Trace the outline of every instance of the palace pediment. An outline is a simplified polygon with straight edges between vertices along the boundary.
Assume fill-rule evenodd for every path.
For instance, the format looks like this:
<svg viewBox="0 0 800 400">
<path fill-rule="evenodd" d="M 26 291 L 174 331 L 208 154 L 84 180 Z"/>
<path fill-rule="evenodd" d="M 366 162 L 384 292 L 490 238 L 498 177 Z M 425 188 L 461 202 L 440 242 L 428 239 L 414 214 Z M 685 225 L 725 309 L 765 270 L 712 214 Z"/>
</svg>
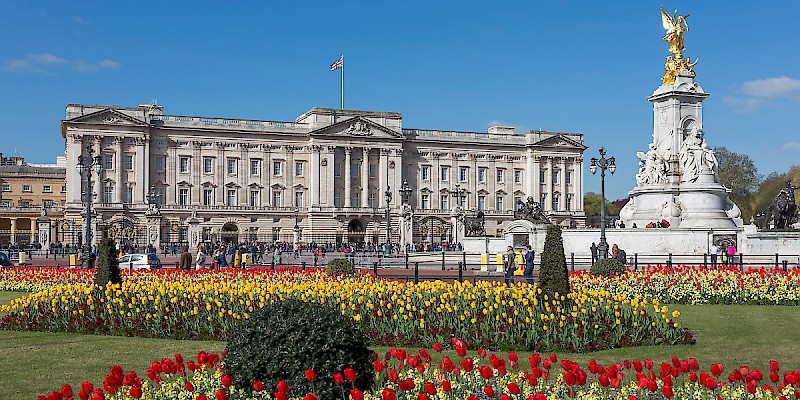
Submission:
<svg viewBox="0 0 800 400">
<path fill-rule="evenodd" d="M 564 135 L 558 134 L 534 143 L 531 145 L 538 147 L 564 148 L 569 149 L 584 150 L 588 148 L 588 147 Z"/>
<path fill-rule="evenodd" d="M 85 123 L 107 125 L 132 126 L 148 126 L 145 122 L 125 114 L 113 109 L 105 109 L 68 120 L 67 122 L 74 123 Z"/>
<path fill-rule="evenodd" d="M 311 136 L 341 137 L 371 139 L 379 140 L 386 139 L 403 139 L 403 135 L 400 133 L 362 117 L 355 117 L 310 132 Z"/>
</svg>

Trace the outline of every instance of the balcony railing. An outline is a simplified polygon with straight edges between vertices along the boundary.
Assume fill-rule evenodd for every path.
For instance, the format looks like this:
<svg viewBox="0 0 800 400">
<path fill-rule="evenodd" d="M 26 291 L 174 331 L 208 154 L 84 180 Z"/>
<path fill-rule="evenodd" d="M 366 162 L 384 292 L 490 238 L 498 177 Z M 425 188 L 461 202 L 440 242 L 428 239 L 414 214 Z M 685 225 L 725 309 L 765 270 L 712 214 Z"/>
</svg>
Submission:
<svg viewBox="0 0 800 400">
<path fill-rule="evenodd" d="M 208 125 L 217 125 L 226 127 L 243 128 L 262 128 L 285 129 L 306 129 L 305 125 L 292 122 L 256 120 L 229 119 L 186 116 L 166 115 L 151 115 L 151 121 L 158 121 L 199 126 Z"/>
</svg>

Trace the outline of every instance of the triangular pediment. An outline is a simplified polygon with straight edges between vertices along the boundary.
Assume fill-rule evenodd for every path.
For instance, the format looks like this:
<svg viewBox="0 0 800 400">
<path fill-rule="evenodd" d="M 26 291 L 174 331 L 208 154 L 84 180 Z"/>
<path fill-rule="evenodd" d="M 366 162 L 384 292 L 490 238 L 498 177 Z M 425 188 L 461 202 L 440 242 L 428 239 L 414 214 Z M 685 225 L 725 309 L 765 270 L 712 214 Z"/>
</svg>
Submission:
<svg viewBox="0 0 800 400">
<path fill-rule="evenodd" d="M 113 109 L 107 109 L 74 118 L 68 121 L 74 123 L 86 123 L 110 125 L 144 126 L 148 125 L 142 121 Z"/>
<path fill-rule="evenodd" d="M 542 147 L 570 148 L 583 150 L 588 148 L 588 147 L 564 135 L 555 135 L 532 144 L 533 146 Z"/>
<path fill-rule="evenodd" d="M 323 136 L 346 137 L 352 137 L 370 139 L 403 139 L 403 135 L 384 126 L 362 117 L 355 117 L 315 130 L 310 133 L 311 136 Z"/>
</svg>

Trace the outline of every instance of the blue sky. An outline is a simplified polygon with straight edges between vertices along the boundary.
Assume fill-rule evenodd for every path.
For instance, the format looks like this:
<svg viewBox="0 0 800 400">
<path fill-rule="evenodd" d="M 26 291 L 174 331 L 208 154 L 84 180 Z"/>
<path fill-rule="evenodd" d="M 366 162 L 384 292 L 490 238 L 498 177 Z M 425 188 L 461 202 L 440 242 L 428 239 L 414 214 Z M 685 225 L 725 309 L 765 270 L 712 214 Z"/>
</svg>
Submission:
<svg viewBox="0 0 800 400">
<path fill-rule="evenodd" d="M 339 74 L 327 69 L 341 54 L 345 55 L 345 108 L 402 112 L 406 128 L 482 131 L 498 122 L 519 128 L 584 133 L 589 160 L 601 145 L 619 160 L 617 173 L 607 181 L 608 198 L 624 197 L 635 184 L 636 152 L 647 149 L 652 129 L 652 107 L 646 99 L 659 85 L 667 50 L 656 1 L 601 2 L 551 1 L 490 2 L 377 1 L 227 2 L 166 2 L 0 1 L 0 152 L 21 154 L 33 162 L 51 162 L 64 151 L 59 125 L 67 103 L 137 105 L 157 99 L 168 114 L 279 120 L 292 120 L 311 107 L 339 107 Z M 796 23 L 800 2 L 793 0 L 761 2 L 745 1 L 666 2 L 664 8 L 690 14 L 685 55 L 699 60 L 696 79 L 712 96 L 704 102 L 706 139 L 710 146 L 723 146 L 751 156 L 762 174 L 789 169 L 800 155 L 800 48 Z M 586 162 L 586 191 L 599 191 L 599 177 L 591 177 Z"/>
</svg>

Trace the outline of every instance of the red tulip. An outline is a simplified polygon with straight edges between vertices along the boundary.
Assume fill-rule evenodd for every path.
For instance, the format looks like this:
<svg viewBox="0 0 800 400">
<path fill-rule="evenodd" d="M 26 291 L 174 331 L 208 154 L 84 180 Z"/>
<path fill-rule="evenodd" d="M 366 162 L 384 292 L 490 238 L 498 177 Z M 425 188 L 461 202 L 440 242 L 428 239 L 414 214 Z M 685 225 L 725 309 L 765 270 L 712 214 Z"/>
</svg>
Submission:
<svg viewBox="0 0 800 400">
<path fill-rule="evenodd" d="M 384 388 L 381 394 L 383 400 L 396 400 L 396 395 L 392 389 L 388 388 Z"/>
<path fill-rule="evenodd" d="M 705 382 L 705 386 L 709 389 L 711 390 L 715 390 L 717 387 L 717 382 L 714 378 L 709 376 L 706 380 Z"/>
<path fill-rule="evenodd" d="M 433 345 L 434 350 L 438 352 L 444 351 L 442 346 L 439 342 L 435 342 Z"/>
<path fill-rule="evenodd" d="M 265 387 L 262 381 L 258 380 L 254 382 L 254 389 L 258 392 L 265 390 Z"/>
<path fill-rule="evenodd" d="M 430 400 L 430 398 L 427 393 L 419 393 L 418 396 L 418 400 Z"/>
<path fill-rule="evenodd" d="M 389 371 L 388 375 L 391 382 L 397 382 L 399 378 L 398 374 L 396 370 L 393 369 Z"/>
<path fill-rule="evenodd" d="M 184 384 L 186 390 L 189 392 L 193 392 L 194 391 L 194 387 L 192 383 L 190 382 L 186 382 L 185 386 Z"/>
<path fill-rule="evenodd" d="M 667 385 L 664 385 L 662 388 L 662 394 L 667 398 L 672 398 L 674 395 L 673 391 L 671 386 Z"/>
<path fill-rule="evenodd" d="M 316 374 L 312 369 L 308 369 L 305 371 L 305 375 L 308 381 L 312 382 L 316 380 L 317 378 Z"/>
<path fill-rule="evenodd" d="M 442 386 L 442 390 L 445 392 L 451 392 L 452 389 L 450 381 L 446 380 L 445 380 L 441 382 Z"/>
<path fill-rule="evenodd" d="M 714 376 L 718 376 L 724 371 L 724 367 L 720 364 L 718 363 L 714 363 L 716 364 L 712 364 L 711 369 L 712 373 Z M 745 375 L 744 372 L 743 375 Z"/>
<path fill-rule="evenodd" d="M 208 397 L 204 394 L 199 394 L 196 398 L 196 400 L 208 400 Z"/>
<path fill-rule="evenodd" d="M 215 394 L 216 399 L 219 400 L 227 400 L 228 398 L 228 396 L 224 389 L 218 389 Z"/>
<path fill-rule="evenodd" d="M 516 395 L 520 393 L 520 389 L 516 382 L 512 382 L 506 385 L 510 393 L 514 395 Z"/>
<path fill-rule="evenodd" d="M 344 382 L 344 378 L 342 374 L 337 372 L 333 376 L 334 380 L 336 384 L 343 384 Z"/>
<path fill-rule="evenodd" d="M 357 376 L 356 372 L 351 368 L 345 368 L 344 373 L 345 378 L 349 381 L 352 382 L 356 380 Z"/>
<path fill-rule="evenodd" d="M 135 399 L 140 399 L 143 393 L 142 394 L 142 389 L 139 387 L 131 387 L 129 390 L 129 395 Z"/>
<path fill-rule="evenodd" d="M 770 368 L 773 371 L 779 371 L 779 367 L 777 361 L 773 360 L 769 360 Z"/>
<path fill-rule="evenodd" d="M 304 400 L 318 400 L 318 396 L 315 394 L 307 394 L 304 398 Z"/>
<path fill-rule="evenodd" d="M 486 394 L 489 398 L 494 397 L 494 392 L 492 387 L 488 385 L 485 385 L 483 389 L 484 394 Z"/>
<path fill-rule="evenodd" d="M 362 391 L 356 388 L 355 388 L 350 391 L 350 395 L 353 399 L 354 400 L 364 400 L 364 395 Z"/>
</svg>

